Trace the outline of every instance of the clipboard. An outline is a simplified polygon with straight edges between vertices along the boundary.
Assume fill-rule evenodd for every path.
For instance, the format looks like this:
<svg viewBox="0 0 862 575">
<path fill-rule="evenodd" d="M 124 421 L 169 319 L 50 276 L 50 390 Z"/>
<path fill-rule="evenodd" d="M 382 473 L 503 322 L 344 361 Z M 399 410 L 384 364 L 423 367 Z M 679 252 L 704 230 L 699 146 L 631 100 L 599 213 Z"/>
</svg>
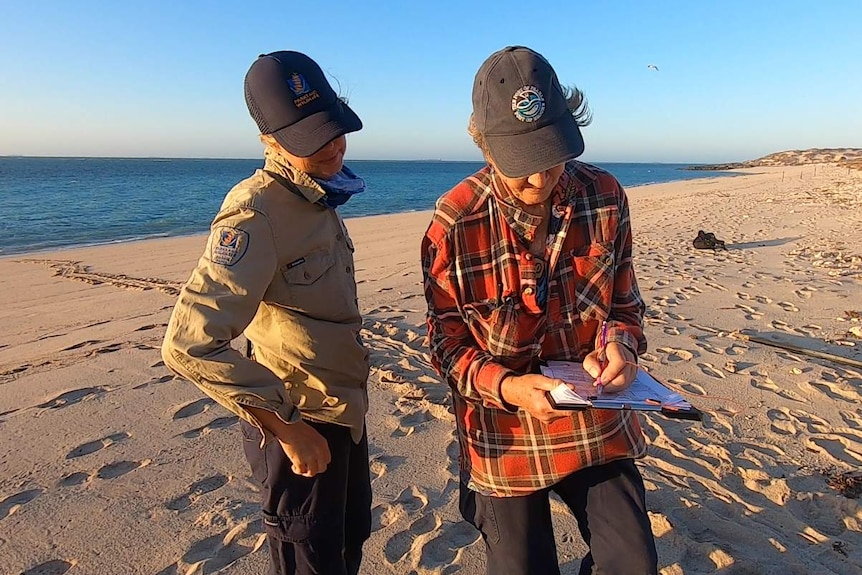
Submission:
<svg viewBox="0 0 862 575">
<path fill-rule="evenodd" d="M 565 361 L 547 361 L 540 367 L 543 375 L 564 381 L 571 385 L 562 384 L 553 390 L 546 392 L 546 397 L 553 408 L 561 410 L 580 410 L 588 408 L 599 409 L 628 410 L 658 412 L 669 418 L 702 421 L 702 413 L 676 392 L 664 385 L 653 376 L 639 367 L 636 377 L 629 388 L 619 393 L 598 393 L 593 384 L 594 378 L 585 371 L 581 363 Z"/>
</svg>

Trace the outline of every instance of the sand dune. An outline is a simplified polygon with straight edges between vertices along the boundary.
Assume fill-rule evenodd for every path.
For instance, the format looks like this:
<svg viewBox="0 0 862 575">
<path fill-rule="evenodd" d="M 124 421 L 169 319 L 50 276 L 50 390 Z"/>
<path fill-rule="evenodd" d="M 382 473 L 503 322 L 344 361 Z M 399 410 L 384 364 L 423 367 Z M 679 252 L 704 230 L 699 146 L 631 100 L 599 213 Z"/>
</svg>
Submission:
<svg viewBox="0 0 862 575">
<path fill-rule="evenodd" d="M 642 418 L 650 446 L 647 458 L 640 461 L 663 574 L 846 574 L 862 572 L 862 509 L 858 501 L 862 450 L 862 342 L 857 335 L 862 302 L 862 173 L 825 165 L 747 169 L 748 175 L 630 189 L 640 287 L 648 306 L 646 326 L 650 347 L 642 365 L 707 412 L 702 425 L 649 416 Z M 267 560 L 253 481 L 241 453 L 238 419 L 165 370 L 157 352 L 174 297 L 204 245 L 200 236 L 0 259 L 0 279 L 6 299 L 1 314 L 5 326 L 0 351 L 0 572 L 26 575 L 132 573 L 166 575 L 263 573 Z M 429 218 L 428 212 L 351 220 L 366 340 L 373 360 L 369 430 L 374 495 L 373 528 L 362 573 L 484 574 L 481 540 L 457 513 L 457 446 L 445 388 L 432 370 L 425 346 L 418 244 Z M 572 515 L 556 500 L 553 505 L 562 572 L 575 574 L 584 549 Z M 752 341 L 752 335 L 840 356 L 843 364 Z M 711 231 L 727 243 L 727 251 L 696 251 L 690 244 L 699 229 Z"/>
</svg>

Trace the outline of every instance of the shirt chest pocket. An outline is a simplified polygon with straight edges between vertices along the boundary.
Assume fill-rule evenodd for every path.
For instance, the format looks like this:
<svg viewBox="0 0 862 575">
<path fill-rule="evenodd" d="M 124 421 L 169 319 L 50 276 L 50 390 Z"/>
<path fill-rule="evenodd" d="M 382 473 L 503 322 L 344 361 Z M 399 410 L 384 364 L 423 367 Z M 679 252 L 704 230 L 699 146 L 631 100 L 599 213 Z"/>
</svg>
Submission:
<svg viewBox="0 0 862 575">
<path fill-rule="evenodd" d="M 576 304 L 576 309 L 582 320 L 605 320 L 609 315 L 613 293 L 614 281 L 615 260 L 612 242 L 592 243 L 583 249 L 574 251 L 572 255 L 572 269 L 574 276 L 575 293 L 571 295 Z"/>
<path fill-rule="evenodd" d="M 299 259 L 283 268 L 282 273 L 283 278 L 289 285 L 300 286 L 307 286 L 312 285 L 316 282 L 334 265 L 335 261 L 334 257 L 330 253 L 322 252 L 318 252 Z"/>
<path fill-rule="evenodd" d="M 282 268 L 274 290 L 272 303 L 313 318 L 326 319 L 335 311 L 337 297 L 341 291 L 334 273 L 335 257 L 329 252 L 314 252 L 303 257 Z"/>
</svg>

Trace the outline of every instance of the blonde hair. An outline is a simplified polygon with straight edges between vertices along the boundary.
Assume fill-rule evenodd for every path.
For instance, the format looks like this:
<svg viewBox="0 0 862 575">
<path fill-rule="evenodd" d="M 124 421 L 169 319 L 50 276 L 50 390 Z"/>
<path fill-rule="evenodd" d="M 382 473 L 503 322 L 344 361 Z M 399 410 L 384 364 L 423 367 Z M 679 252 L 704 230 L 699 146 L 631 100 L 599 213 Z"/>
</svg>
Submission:
<svg viewBox="0 0 862 575">
<path fill-rule="evenodd" d="M 574 118 L 578 126 L 583 127 L 589 125 L 592 121 L 592 114 L 583 91 L 574 86 L 569 87 L 563 86 L 563 93 L 567 103 L 567 107 Z M 477 146 L 482 152 L 487 161 L 490 157 L 484 136 L 478 129 L 475 123 L 474 117 L 471 113 L 468 123 L 467 131 Z"/>
</svg>

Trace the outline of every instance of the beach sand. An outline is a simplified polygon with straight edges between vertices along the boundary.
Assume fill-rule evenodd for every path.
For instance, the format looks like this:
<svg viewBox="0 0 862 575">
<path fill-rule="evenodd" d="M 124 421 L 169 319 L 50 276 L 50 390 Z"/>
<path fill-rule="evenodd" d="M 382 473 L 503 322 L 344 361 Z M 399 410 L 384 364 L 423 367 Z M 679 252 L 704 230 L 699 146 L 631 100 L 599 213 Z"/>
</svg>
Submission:
<svg viewBox="0 0 862 575">
<path fill-rule="evenodd" d="M 650 347 L 641 364 L 705 411 L 703 423 L 679 422 L 652 415 L 641 418 L 651 446 L 640 464 L 663 574 L 850 574 L 862 571 L 862 509 L 852 474 L 862 472 L 862 322 L 862 172 L 827 165 L 746 169 L 744 176 L 679 182 L 630 189 L 636 268 L 647 309 L 646 332 Z M 203 248 L 203 235 L 0 258 L 3 333 L 0 337 L 0 574 L 260 574 L 269 558 L 258 513 L 257 490 L 242 454 L 238 420 L 186 382 L 172 377 L 161 362 L 159 348 L 175 295 Z M 418 246 L 431 212 L 351 219 L 365 336 L 373 360 L 369 430 L 374 498 L 372 535 L 366 547 L 363 574 L 484 574 L 482 541 L 457 512 L 457 449 L 446 389 L 432 370 L 426 348 Z M 562 572 L 575 574 L 585 549 L 571 514 L 559 501 L 551 500 Z M 855 367 L 749 341 L 745 333 L 841 356 L 857 363 Z M 701 228 L 727 242 L 728 251 L 694 250 L 690 242 Z"/>
</svg>

